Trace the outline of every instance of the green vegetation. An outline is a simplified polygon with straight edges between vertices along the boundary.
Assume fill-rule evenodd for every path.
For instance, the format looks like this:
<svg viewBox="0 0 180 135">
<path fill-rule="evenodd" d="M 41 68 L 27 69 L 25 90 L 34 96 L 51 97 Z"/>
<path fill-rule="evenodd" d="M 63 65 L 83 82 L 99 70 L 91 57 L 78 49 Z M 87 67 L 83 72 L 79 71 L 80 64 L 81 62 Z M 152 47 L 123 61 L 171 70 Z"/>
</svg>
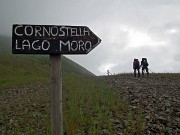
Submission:
<svg viewBox="0 0 180 135">
<path fill-rule="evenodd" d="M 49 63 L 49 57 L 42 55 L 15 55 L 11 54 L 8 47 L 0 46 L 0 100 L 0 107 L 2 111 L 0 113 L 0 132 L 7 134 L 44 134 L 50 134 L 50 102 L 49 79 L 50 78 L 49 71 L 50 70 Z M 112 88 L 108 87 L 105 82 L 101 77 L 97 77 L 79 65 L 64 57 L 63 58 L 62 62 L 63 76 L 63 103 L 64 131 L 67 135 L 84 134 L 94 135 L 115 134 L 117 133 L 116 122 L 122 122 L 121 126 L 125 129 L 124 133 L 126 134 L 141 133 L 144 129 L 142 113 L 134 114 L 131 111 L 128 102 L 122 101 Z M 0 40 L 0 43 L 6 44 L 4 41 Z"/>
<path fill-rule="evenodd" d="M 2 36 L 0 36 L 0 89 L 9 87 L 10 86 L 14 86 L 20 84 L 35 82 L 45 82 L 49 81 L 50 76 L 49 74 L 50 70 L 49 57 L 48 55 L 28 55 L 12 54 L 11 51 L 11 41 L 10 37 Z M 67 58 L 63 56 L 62 57 L 62 70 L 63 74 L 72 74 L 89 75 L 93 75 L 93 74 L 81 66 Z"/>
<path fill-rule="evenodd" d="M 64 78 L 65 86 L 67 86 L 64 92 L 64 126 L 65 132 L 69 135 L 78 134 L 76 133 L 85 134 L 90 134 L 94 135 L 96 134 L 100 134 L 99 132 L 103 129 L 108 129 L 106 130 L 112 131 L 112 122 L 110 121 L 113 117 L 112 111 L 113 112 L 117 106 L 116 96 L 114 92 L 110 89 L 107 88 L 105 83 L 101 80 L 87 77 L 74 77 L 70 76 Z"/>
<path fill-rule="evenodd" d="M 3 54 L 0 54 L 0 89 L 2 88 L 6 88 L 10 86 L 14 86 L 20 84 L 35 82 L 45 82 L 49 81 L 50 75 L 49 76 L 50 68 L 49 61 L 49 57 L 47 56 L 39 55 L 41 56 L 35 55 L 21 55 L 5 54 L 1 53 Z M 94 75 L 88 71 L 77 64 L 73 62 L 65 57 L 63 57 L 62 60 L 62 70 L 63 74 L 69 74 L 74 75 L 72 74 L 89 75 Z"/>
<path fill-rule="evenodd" d="M 142 134 L 145 129 L 145 124 L 143 116 L 141 111 L 136 113 L 131 110 L 128 102 L 121 99 L 114 90 L 107 86 L 105 81 L 100 78 L 94 77 L 66 76 L 63 80 L 64 84 L 63 97 L 64 104 L 63 108 L 64 110 L 63 114 L 64 118 L 64 130 L 67 135 L 85 134 L 92 135 L 102 135 L 106 134 L 109 135 L 118 133 L 117 128 L 118 124 L 124 128 L 124 134 L 137 134 L 135 133 Z"/>
<path fill-rule="evenodd" d="M 0 88 L 6 88 L 12 86 L 19 85 L 17 84 L 22 84 L 39 81 L 43 82 L 43 81 L 47 82 L 48 81 L 49 73 L 48 71 L 49 67 L 46 63 L 42 61 L 38 61 L 38 59 L 29 58 L 21 55 L 17 56 L 9 54 L 0 54 Z"/>
</svg>

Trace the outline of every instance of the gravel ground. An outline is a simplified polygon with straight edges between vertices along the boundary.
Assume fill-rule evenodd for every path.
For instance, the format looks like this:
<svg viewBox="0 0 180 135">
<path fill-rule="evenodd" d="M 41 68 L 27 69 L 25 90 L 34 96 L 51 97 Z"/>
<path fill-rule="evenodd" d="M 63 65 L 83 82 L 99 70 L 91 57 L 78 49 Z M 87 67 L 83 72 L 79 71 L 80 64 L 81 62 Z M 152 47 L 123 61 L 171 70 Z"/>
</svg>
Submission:
<svg viewBox="0 0 180 135">
<path fill-rule="evenodd" d="M 34 83 L 36 84 L 30 84 L 19 86 L 18 86 L 4 90 L 0 90 L 0 135 L 42 135 L 50 133 L 50 124 L 49 126 L 50 116 L 49 112 L 50 107 L 50 103 L 49 86 L 46 84 L 38 83 Z"/>
<path fill-rule="evenodd" d="M 142 134 L 147 135 L 180 135 L 180 77 L 173 75 L 154 75 L 150 74 L 149 78 L 145 77 L 136 78 L 131 74 L 123 74 L 119 75 L 109 76 L 104 77 L 108 83 L 108 87 L 113 87 L 120 97 L 129 102 L 131 111 L 135 114 L 141 109 L 143 116 L 145 125 Z M 4 90 L 0 90 L 0 135 L 22 135 L 31 134 L 35 135 L 46 134 L 50 134 L 50 99 L 49 86 L 39 83 L 35 83 L 17 87 L 11 88 Z M 114 123 L 113 128 L 117 135 L 122 135 L 127 128 L 127 119 L 121 120 L 116 118 L 112 119 L 113 123 Z M 103 129 L 102 134 L 110 135 L 112 134 L 107 131 Z"/>
<path fill-rule="evenodd" d="M 143 134 L 156 135 L 180 135 L 180 77 L 175 75 L 176 74 L 167 74 L 169 75 L 163 74 L 156 74 L 152 75 L 152 74 L 147 78 L 148 77 L 141 78 L 143 77 L 136 78 L 131 74 L 122 74 L 118 75 L 110 76 L 105 77 L 106 80 L 109 86 L 114 88 L 119 95 L 121 97 L 129 101 L 131 110 L 134 112 L 138 112 L 138 110 L 142 110 L 143 116 L 145 120 L 145 129 L 143 133 Z"/>
</svg>

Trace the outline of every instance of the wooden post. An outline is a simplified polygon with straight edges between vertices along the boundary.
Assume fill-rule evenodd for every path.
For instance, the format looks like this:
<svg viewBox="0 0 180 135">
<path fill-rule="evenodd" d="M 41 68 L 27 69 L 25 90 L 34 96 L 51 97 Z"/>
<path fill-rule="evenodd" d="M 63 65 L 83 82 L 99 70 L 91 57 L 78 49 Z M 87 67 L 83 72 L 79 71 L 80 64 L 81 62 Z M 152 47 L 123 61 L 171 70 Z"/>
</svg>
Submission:
<svg viewBox="0 0 180 135">
<path fill-rule="evenodd" d="M 63 126 L 62 103 L 62 84 L 61 61 L 61 55 L 55 55 L 51 54 L 50 57 L 50 62 L 51 66 L 50 70 L 51 80 L 51 135 L 63 135 Z"/>
</svg>

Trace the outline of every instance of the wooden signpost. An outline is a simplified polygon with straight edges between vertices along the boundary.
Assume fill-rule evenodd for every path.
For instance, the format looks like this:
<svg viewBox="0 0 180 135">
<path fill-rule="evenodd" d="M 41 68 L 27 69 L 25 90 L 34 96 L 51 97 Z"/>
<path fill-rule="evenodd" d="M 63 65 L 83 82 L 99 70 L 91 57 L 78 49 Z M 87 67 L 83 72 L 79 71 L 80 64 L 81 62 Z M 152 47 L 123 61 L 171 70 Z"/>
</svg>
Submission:
<svg viewBox="0 0 180 135">
<path fill-rule="evenodd" d="M 94 34 L 87 26 L 68 26 L 46 25 L 32 25 L 18 24 L 14 24 L 12 30 L 12 54 L 50 54 L 50 62 L 51 66 L 50 70 L 51 80 L 51 135 L 63 135 L 63 127 L 62 106 L 62 84 L 61 61 L 61 54 L 87 54 L 99 44 L 102 40 Z"/>
</svg>

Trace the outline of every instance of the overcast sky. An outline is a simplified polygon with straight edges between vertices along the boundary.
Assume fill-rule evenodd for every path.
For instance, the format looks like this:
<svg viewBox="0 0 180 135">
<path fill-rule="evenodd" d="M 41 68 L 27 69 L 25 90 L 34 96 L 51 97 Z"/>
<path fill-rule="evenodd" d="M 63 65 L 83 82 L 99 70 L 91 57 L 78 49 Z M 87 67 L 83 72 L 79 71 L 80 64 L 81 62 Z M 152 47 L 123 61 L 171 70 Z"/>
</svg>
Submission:
<svg viewBox="0 0 180 135">
<path fill-rule="evenodd" d="M 88 26 L 96 35 L 102 39 L 102 42 L 96 48 L 86 55 L 66 55 L 66 56 L 84 67 L 95 74 L 98 75 L 106 74 L 108 69 L 112 73 L 116 73 L 133 72 L 132 63 L 134 58 L 140 59 L 143 57 L 147 57 L 149 64 L 149 68 L 154 72 L 180 72 L 180 0 L 14 0 L 0 0 L 0 34 L 11 35 L 12 31 L 12 24 L 37 24 L 41 25 L 46 24 L 57 25 Z"/>
</svg>

